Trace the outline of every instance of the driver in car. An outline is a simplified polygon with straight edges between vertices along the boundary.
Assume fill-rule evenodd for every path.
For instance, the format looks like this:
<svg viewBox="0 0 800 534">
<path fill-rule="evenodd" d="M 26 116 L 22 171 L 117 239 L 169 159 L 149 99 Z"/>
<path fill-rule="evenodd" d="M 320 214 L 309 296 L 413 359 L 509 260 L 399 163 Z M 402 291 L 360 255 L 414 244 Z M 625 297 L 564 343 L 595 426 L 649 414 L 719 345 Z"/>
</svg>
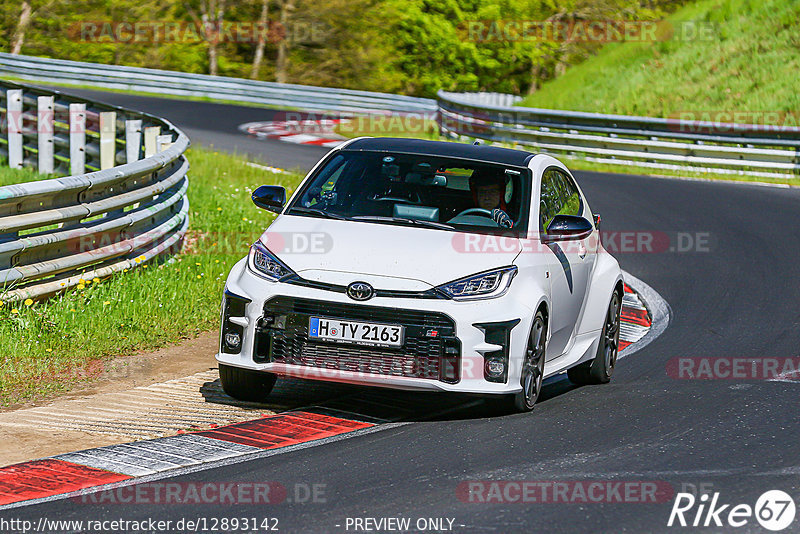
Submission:
<svg viewBox="0 0 800 534">
<path fill-rule="evenodd" d="M 508 215 L 504 195 L 505 197 L 506 183 L 503 177 L 476 170 L 470 178 L 470 189 L 473 196 L 473 200 L 478 208 L 491 212 L 491 217 L 500 227 L 507 228 L 513 228 L 514 222 Z"/>
</svg>

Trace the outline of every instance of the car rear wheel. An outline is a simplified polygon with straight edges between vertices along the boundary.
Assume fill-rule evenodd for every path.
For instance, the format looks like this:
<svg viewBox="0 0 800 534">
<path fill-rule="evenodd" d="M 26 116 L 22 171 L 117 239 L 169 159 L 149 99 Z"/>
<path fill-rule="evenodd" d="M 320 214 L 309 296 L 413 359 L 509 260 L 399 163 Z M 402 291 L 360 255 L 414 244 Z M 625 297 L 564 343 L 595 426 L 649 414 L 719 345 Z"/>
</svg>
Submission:
<svg viewBox="0 0 800 534">
<path fill-rule="evenodd" d="M 615 290 L 612 296 L 606 315 L 596 355 L 593 360 L 581 364 L 568 370 L 568 377 L 574 383 L 579 385 L 600 384 L 609 382 L 613 374 L 618 354 L 620 327 L 621 301 L 619 292 Z"/>
<path fill-rule="evenodd" d="M 271 373 L 261 372 L 243 369 L 223 364 L 219 364 L 220 382 L 225 393 L 234 398 L 241 401 L 258 402 L 266 400 L 273 388 L 277 380 L 277 376 Z"/>
</svg>

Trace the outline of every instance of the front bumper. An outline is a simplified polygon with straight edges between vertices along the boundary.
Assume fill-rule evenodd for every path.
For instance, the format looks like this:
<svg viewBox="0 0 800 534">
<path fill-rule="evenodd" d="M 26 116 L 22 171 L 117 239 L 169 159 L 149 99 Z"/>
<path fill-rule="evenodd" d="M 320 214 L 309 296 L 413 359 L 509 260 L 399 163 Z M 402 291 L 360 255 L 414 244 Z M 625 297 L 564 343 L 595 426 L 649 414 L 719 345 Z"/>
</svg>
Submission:
<svg viewBox="0 0 800 534">
<path fill-rule="evenodd" d="M 463 302 L 452 300 L 377 296 L 364 303 L 357 303 L 342 293 L 270 281 L 251 272 L 243 259 L 235 265 L 227 280 L 226 291 L 229 295 L 245 299 L 234 313 L 243 315 L 223 323 L 241 334 L 241 347 L 236 353 L 221 344 L 216 360 L 231 366 L 300 378 L 386 387 L 398 389 L 500 394 L 519 392 L 521 364 L 534 311 L 510 290 L 500 298 Z M 335 366 L 329 358 L 341 345 L 315 342 L 306 344 L 303 322 L 309 314 L 363 321 L 404 323 L 412 337 L 407 340 L 402 351 L 351 347 L 344 359 L 338 353 Z M 485 357 L 497 354 L 497 337 L 488 340 L 485 328 L 485 323 L 506 323 L 510 328 L 507 342 L 508 366 L 502 381 L 487 381 L 484 370 Z M 279 324 L 279 329 L 265 328 L 265 310 L 269 316 L 288 317 L 288 324 Z M 265 333 L 269 334 L 272 349 L 265 347 Z M 431 330 L 436 330 L 438 338 L 425 338 Z M 454 345 L 458 350 L 458 358 L 452 358 Z M 446 367 L 451 364 L 456 366 L 455 372 Z M 232 312 L 230 305 L 223 318 Z"/>
</svg>

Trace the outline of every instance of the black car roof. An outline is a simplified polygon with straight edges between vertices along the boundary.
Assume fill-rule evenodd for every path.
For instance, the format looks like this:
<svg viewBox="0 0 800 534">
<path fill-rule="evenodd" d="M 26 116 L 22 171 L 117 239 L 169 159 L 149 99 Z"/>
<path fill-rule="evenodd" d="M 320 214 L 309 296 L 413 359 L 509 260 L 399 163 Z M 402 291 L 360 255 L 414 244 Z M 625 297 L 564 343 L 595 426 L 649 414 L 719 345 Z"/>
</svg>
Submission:
<svg viewBox="0 0 800 534">
<path fill-rule="evenodd" d="M 529 152 L 485 145 L 475 145 L 462 143 L 403 138 L 365 138 L 356 140 L 344 147 L 341 151 L 384 151 L 388 152 L 418 154 L 459 158 L 524 167 L 535 154 Z"/>
</svg>

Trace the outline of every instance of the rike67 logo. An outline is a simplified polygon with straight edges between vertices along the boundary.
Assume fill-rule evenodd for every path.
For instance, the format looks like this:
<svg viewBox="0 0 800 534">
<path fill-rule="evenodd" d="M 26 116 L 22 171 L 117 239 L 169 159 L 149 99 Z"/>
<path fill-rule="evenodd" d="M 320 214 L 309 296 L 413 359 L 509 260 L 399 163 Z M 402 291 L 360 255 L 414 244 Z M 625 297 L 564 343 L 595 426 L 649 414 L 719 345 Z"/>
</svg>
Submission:
<svg viewBox="0 0 800 534">
<path fill-rule="evenodd" d="M 796 505 L 791 496 L 785 492 L 778 490 L 771 490 L 762 494 L 756 501 L 754 506 L 747 504 L 734 504 L 720 502 L 720 492 L 715 492 L 710 498 L 708 494 L 703 494 L 698 498 L 690 493 L 678 493 L 672 507 L 667 526 L 718 527 L 738 528 L 751 524 L 753 517 L 764 528 L 771 531 L 782 531 L 793 523 L 796 513 Z"/>
</svg>

